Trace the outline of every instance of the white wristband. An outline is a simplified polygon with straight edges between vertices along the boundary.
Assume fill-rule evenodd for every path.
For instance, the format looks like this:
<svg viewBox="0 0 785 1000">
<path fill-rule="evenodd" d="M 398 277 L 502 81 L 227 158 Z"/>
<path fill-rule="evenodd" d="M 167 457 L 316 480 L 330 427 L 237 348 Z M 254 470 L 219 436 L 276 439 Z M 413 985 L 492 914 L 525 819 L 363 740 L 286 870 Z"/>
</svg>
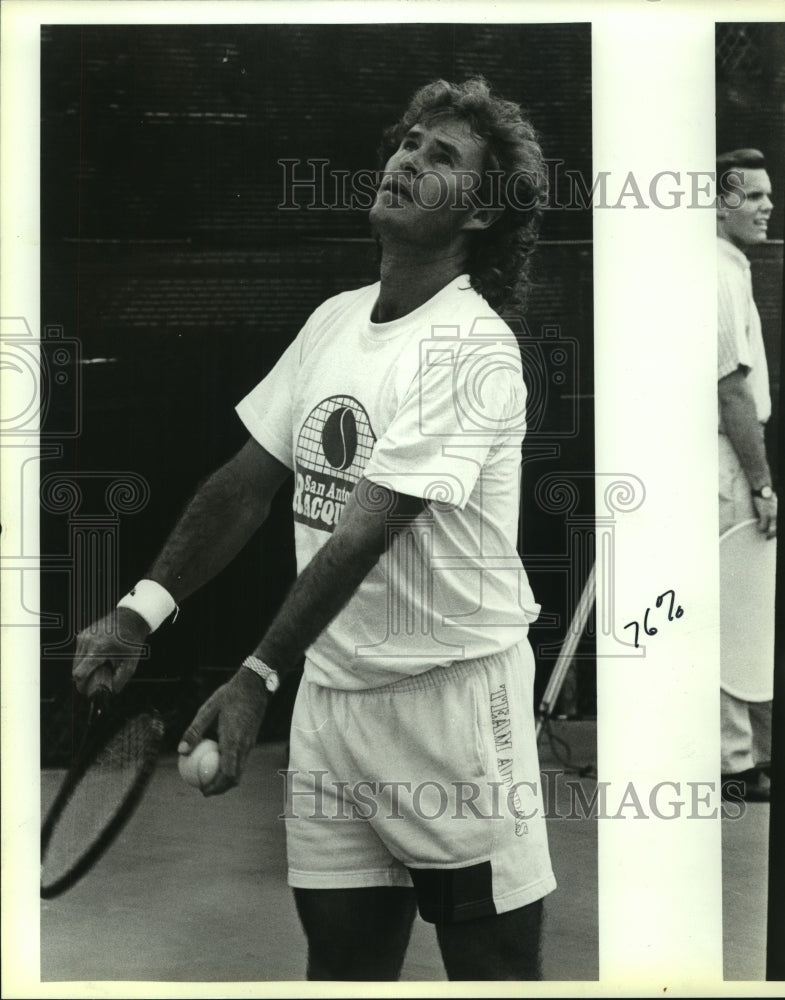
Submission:
<svg viewBox="0 0 785 1000">
<path fill-rule="evenodd" d="M 179 609 L 170 593 L 163 586 L 149 579 L 144 579 L 139 581 L 131 591 L 118 602 L 117 607 L 125 607 L 131 609 L 143 618 L 153 633 L 173 612 L 176 618 Z"/>
<path fill-rule="evenodd" d="M 268 692 L 273 693 L 279 689 L 280 681 L 278 673 L 256 656 L 248 655 L 243 662 L 242 666 L 247 668 L 258 675 L 264 682 Z"/>
</svg>

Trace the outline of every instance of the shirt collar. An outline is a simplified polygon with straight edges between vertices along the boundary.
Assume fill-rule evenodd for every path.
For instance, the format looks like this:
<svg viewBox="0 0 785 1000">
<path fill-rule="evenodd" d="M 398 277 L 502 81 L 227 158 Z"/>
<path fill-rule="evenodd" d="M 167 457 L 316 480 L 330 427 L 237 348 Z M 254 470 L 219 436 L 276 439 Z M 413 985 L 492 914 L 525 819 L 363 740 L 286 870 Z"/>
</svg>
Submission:
<svg viewBox="0 0 785 1000">
<path fill-rule="evenodd" d="M 750 263 L 747 257 L 744 253 L 728 240 L 723 237 L 718 236 L 717 240 L 719 252 L 724 253 L 728 259 L 732 260 L 739 266 L 746 269 L 750 269 Z"/>
</svg>

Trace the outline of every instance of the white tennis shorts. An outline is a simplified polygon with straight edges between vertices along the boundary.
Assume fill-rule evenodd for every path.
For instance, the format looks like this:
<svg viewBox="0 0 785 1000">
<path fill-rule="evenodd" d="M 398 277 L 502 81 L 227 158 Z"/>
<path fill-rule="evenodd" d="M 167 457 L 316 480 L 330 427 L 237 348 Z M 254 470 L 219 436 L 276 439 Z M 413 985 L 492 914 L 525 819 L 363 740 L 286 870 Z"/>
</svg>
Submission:
<svg viewBox="0 0 785 1000">
<path fill-rule="evenodd" d="M 293 713 L 289 767 L 284 773 L 289 885 L 308 889 L 414 885 L 421 917 L 430 922 L 451 922 L 507 912 L 535 901 L 556 888 L 548 850 L 532 709 L 534 662 L 527 640 L 503 653 L 442 667 L 378 688 L 353 692 L 333 689 L 302 681 Z"/>
</svg>

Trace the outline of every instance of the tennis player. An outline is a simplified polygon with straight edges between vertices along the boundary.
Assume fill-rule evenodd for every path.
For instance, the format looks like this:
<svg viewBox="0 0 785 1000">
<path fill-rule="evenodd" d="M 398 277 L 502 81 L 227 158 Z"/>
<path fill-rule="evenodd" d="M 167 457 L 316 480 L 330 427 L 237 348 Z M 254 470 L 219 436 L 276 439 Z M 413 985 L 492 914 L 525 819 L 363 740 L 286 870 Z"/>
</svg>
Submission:
<svg viewBox="0 0 785 1000">
<path fill-rule="evenodd" d="M 435 927 L 450 979 L 538 979 L 542 900 L 555 886 L 546 839 L 532 709 L 534 663 L 526 632 L 539 611 L 516 550 L 521 455 L 526 395 L 516 339 L 496 312 L 523 292 L 546 189 L 545 164 L 533 129 L 517 105 L 494 96 L 481 78 L 455 85 L 438 80 L 417 92 L 400 121 L 386 133 L 386 163 L 369 217 L 381 251 L 380 282 L 330 299 L 316 310 L 273 369 L 236 408 L 250 435 L 244 447 L 199 488 L 149 572 L 104 620 L 79 636 L 73 674 L 81 690 L 98 662 L 111 661 L 116 690 L 128 681 L 136 666 L 135 644 L 142 644 L 184 599 L 228 563 L 263 522 L 280 485 L 292 474 L 298 576 L 273 623 L 233 677 L 210 697 L 182 738 L 181 752 L 189 752 L 212 726 L 217 729 L 222 765 L 204 793 L 220 794 L 237 784 L 272 692 L 305 655 L 304 675 L 294 709 L 285 801 L 289 879 L 308 942 L 308 977 L 319 980 L 398 979 L 416 910 Z"/>
<path fill-rule="evenodd" d="M 771 414 L 769 376 L 759 314 L 753 298 L 750 264 L 745 251 L 766 240 L 768 223 L 772 210 L 772 188 L 762 153 L 753 149 L 739 149 L 717 157 L 717 179 L 729 178 L 734 182 L 729 195 L 718 199 L 717 220 L 718 250 L 718 385 L 719 407 L 719 534 L 746 520 L 757 519 L 759 530 L 772 540 L 776 535 L 777 501 L 766 451 L 764 428 Z M 768 770 L 771 757 L 771 701 L 748 702 L 721 689 L 721 768 L 724 787 L 732 780 L 748 800 L 769 800 Z M 773 664 L 750 664 L 750 670 L 771 674 Z"/>
</svg>

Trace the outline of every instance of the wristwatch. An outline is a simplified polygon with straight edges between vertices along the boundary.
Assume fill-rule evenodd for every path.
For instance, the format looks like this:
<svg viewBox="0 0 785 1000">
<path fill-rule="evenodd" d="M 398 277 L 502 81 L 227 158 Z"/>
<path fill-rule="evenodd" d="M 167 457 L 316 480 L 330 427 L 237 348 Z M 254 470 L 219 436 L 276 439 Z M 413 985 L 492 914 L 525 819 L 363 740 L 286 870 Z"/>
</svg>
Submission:
<svg viewBox="0 0 785 1000">
<path fill-rule="evenodd" d="M 265 684 L 266 689 L 272 694 L 276 692 L 280 686 L 280 679 L 278 673 L 256 656 L 250 655 L 243 661 L 242 666 L 246 667 L 261 677 Z"/>
<path fill-rule="evenodd" d="M 757 489 L 753 489 L 751 492 L 752 497 L 755 498 L 767 500 L 772 498 L 774 494 L 771 485 L 765 485 Z"/>
</svg>

